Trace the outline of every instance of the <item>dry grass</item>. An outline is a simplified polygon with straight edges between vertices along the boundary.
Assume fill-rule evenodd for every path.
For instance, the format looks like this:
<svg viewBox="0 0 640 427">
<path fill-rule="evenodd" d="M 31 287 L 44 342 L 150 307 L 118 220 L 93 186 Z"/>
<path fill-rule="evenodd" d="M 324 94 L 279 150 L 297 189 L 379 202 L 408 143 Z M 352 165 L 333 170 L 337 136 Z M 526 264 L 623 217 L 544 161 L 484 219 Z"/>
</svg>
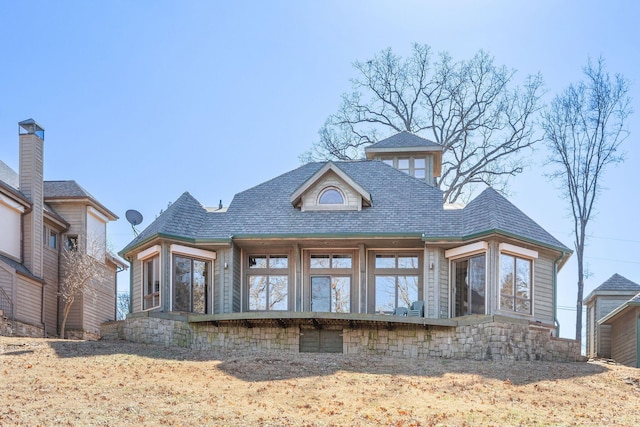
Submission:
<svg viewBox="0 0 640 427">
<path fill-rule="evenodd" d="M 640 370 L 604 363 L 482 362 L 433 359 L 428 361 L 398 360 L 386 357 L 364 357 L 318 354 L 268 354 L 206 353 L 123 342 L 89 342 L 0 337 L 0 425 L 166 425 L 175 426 L 200 425 L 302 425 L 306 426 L 345 425 L 419 426 L 448 425 L 535 425 L 544 426 L 579 425 L 640 425 Z"/>
</svg>

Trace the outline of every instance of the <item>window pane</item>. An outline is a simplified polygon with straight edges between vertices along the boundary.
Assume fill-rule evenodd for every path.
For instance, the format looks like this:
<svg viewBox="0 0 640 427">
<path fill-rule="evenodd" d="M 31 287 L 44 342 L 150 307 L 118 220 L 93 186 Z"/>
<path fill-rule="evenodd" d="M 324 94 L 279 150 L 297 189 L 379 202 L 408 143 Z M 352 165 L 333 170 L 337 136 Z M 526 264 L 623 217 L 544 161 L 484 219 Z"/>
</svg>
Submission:
<svg viewBox="0 0 640 427">
<path fill-rule="evenodd" d="M 396 307 L 395 298 L 395 283 L 396 279 L 395 276 L 375 276 L 375 313 L 384 313 L 391 314 Z"/>
<path fill-rule="evenodd" d="M 331 278 L 328 276 L 315 276 L 311 278 L 311 310 L 319 312 L 331 312 Z"/>
<path fill-rule="evenodd" d="M 249 257 L 249 268 L 267 268 L 267 257 L 265 256 L 256 256 L 252 257 Z"/>
<path fill-rule="evenodd" d="M 398 286 L 398 306 L 403 307 L 410 307 L 411 303 L 418 300 L 418 276 L 398 276 L 397 280 Z"/>
<path fill-rule="evenodd" d="M 174 302 L 173 311 L 191 311 L 191 259 L 176 256 L 174 260 Z"/>
<path fill-rule="evenodd" d="M 57 233 L 53 231 L 50 232 L 49 241 L 49 247 L 53 249 L 56 249 L 57 247 Z"/>
<path fill-rule="evenodd" d="M 412 256 L 408 257 L 404 256 L 399 256 L 398 259 L 398 267 L 396 268 L 403 269 L 416 269 L 419 267 L 418 264 L 418 257 L 416 256 Z"/>
<path fill-rule="evenodd" d="M 384 162 L 383 163 L 387 164 L 388 165 L 393 166 L 393 159 L 386 159 L 382 161 Z"/>
<path fill-rule="evenodd" d="M 480 255 L 469 259 L 469 282 L 471 306 L 470 311 L 471 314 L 485 314 L 485 264 L 485 255 Z"/>
<path fill-rule="evenodd" d="M 402 171 L 408 172 L 409 168 L 409 159 L 398 159 L 398 169 Z"/>
<path fill-rule="evenodd" d="M 395 256 L 393 255 L 376 255 L 375 263 L 375 267 L 378 268 L 395 268 Z"/>
<path fill-rule="evenodd" d="M 514 283 L 514 257 L 509 255 L 501 254 L 500 259 L 500 291 L 502 295 L 513 295 Z"/>
<path fill-rule="evenodd" d="M 269 259 L 269 267 L 272 268 L 288 268 L 288 257 L 286 256 L 270 256 Z"/>
<path fill-rule="evenodd" d="M 288 283 L 287 276 L 269 276 L 269 310 L 287 310 L 288 306 L 287 301 L 287 297 Z"/>
<path fill-rule="evenodd" d="M 267 303 L 267 276 L 259 275 L 249 276 L 249 310 L 265 310 Z"/>
<path fill-rule="evenodd" d="M 207 274 L 206 269 L 207 263 L 203 261 L 195 260 L 193 262 L 193 307 L 192 311 L 196 313 L 206 313 L 206 278 Z"/>
<path fill-rule="evenodd" d="M 424 179 L 426 175 L 425 170 L 423 169 L 415 169 L 414 172 L 414 177 L 418 178 L 419 179 Z"/>
<path fill-rule="evenodd" d="M 531 311 L 530 303 L 531 297 L 531 261 L 526 259 L 516 258 L 516 285 L 515 289 L 516 293 L 516 311 L 521 312 L 530 313 Z"/>
<path fill-rule="evenodd" d="M 143 301 L 143 310 L 146 310 L 155 307 L 159 304 L 159 294 L 160 290 L 159 275 L 159 257 L 154 257 L 154 258 L 144 261 L 143 266 L 143 292 L 144 296 Z"/>
<path fill-rule="evenodd" d="M 426 165 L 426 160 L 423 158 L 415 158 L 414 161 L 414 169 L 425 169 Z"/>
<path fill-rule="evenodd" d="M 346 313 L 350 312 L 350 285 L 351 281 L 350 277 L 333 277 L 331 282 L 332 294 L 332 311 L 338 313 Z"/>
<path fill-rule="evenodd" d="M 323 268 L 327 269 L 330 268 L 330 255 L 311 255 L 310 260 L 310 268 Z"/>
<path fill-rule="evenodd" d="M 341 268 L 351 268 L 352 266 L 352 257 L 349 255 L 334 255 L 333 257 L 332 264 L 332 268 L 336 269 Z"/>
<path fill-rule="evenodd" d="M 342 195 L 338 190 L 330 188 L 324 191 L 321 195 L 319 199 L 319 204 L 343 204 L 344 202 Z"/>
</svg>

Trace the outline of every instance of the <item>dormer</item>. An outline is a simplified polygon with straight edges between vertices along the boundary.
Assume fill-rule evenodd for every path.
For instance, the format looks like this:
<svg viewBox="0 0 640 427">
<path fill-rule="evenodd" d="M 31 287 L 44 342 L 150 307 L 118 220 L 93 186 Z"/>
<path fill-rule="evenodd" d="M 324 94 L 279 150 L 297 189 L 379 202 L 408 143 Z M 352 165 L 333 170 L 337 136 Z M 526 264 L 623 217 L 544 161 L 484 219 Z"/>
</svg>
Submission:
<svg viewBox="0 0 640 427">
<path fill-rule="evenodd" d="M 371 195 L 347 174 L 335 164 L 328 162 L 299 187 L 291 196 L 291 204 L 302 211 L 360 211 L 364 207 L 368 207 L 372 205 Z"/>
<path fill-rule="evenodd" d="M 418 179 L 422 179 L 431 185 L 435 186 L 435 179 L 441 175 L 443 145 L 418 136 L 406 131 L 403 131 L 399 133 L 370 145 L 365 148 L 365 152 L 367 160 L 379 160 Z"/>
</svg>

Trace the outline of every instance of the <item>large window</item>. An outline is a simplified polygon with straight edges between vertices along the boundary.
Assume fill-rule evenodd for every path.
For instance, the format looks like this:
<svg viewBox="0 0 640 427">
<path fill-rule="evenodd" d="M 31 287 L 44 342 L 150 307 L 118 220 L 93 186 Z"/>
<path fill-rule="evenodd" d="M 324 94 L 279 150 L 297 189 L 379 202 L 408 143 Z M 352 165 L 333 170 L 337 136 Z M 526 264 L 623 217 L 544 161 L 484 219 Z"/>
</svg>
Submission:
<svg viewBox="0 0 640 427">
<path fill-rule="evenodd" d="M 160 306 L 160 277 L 159 256 L 154 256 L 154 257 L 147 259 L 142 262 L 143 270 L 142 268 L 143 280 L 143 310 L 151 309 Z M 71 246 L 73 251 L 77 246 L 77 241 L 75 245 Z"/>
<path fill-rule="evenodd" d="M 309 258 L 309 268 L 311 292 L 311 310 L 321 312 L 347 313 L 351 311 L 352 254 L 311 254 Z"/>
<path fill-rule="evenodd" d="M 203 260 L 196 259 L 179 255 L 174 255 L 173 296 L 173 311 L 180 311 L 198 313 L 207 313 L 207 302 L 208 262 Z"/>
<path fill-rule="evenodd" d="M 421 295 L 420 284 L 420 257 L 416 254 L 376 254 L 374 259 L 375 313 L 391 314 L 396 307 L 410 307 L 412 302 L 419 300 Z"/>
<path fill-rule="evenodd" d="M 260 255 L 258 256 L 249 256 L 248 262 L 249 272 L 247 279 L 248 283 L 248 300 L 249 310 L 288 310 L 288 257 L 285 255 Z"/>
<path fill-rule="evenodd" d="M 532 261 L 518 256 L 502 253 L 500 256 L 500 309 L 527 314 L 531 314 L 532 306 L 531 300 L 532 294 Z"/>
<path fill-rule="evenodd" d="M 462 316 L 474 314 L 485 314 L 486 306 L 486 255 L 484 253 L 468 257 L 456 259 L 452 261 L 452 271 L 453 275 L 452 298 L 454 302 L 453 311 L 453 316 Z"/>
</svg>

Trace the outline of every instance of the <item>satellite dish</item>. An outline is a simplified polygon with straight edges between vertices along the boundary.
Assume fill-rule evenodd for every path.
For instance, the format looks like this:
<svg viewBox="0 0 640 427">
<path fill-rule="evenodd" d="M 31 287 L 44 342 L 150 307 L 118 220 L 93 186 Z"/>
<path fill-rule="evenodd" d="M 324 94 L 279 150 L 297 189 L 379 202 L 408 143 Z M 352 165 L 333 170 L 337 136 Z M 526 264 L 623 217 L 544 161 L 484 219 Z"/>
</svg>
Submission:
<svg viewBox="0 0 640 427">
<path fill-rule="evenodd" d="M 143 217 L 141 213 L 135 210 L 127 210 L 125 214 L 125 216 L 127 220 L 131 225 L 135 236 L 139 235 L 138 234 L 137 229 L 136 231 L 135 226 L 141 224 L 143 220 Z"/>
</svg>

